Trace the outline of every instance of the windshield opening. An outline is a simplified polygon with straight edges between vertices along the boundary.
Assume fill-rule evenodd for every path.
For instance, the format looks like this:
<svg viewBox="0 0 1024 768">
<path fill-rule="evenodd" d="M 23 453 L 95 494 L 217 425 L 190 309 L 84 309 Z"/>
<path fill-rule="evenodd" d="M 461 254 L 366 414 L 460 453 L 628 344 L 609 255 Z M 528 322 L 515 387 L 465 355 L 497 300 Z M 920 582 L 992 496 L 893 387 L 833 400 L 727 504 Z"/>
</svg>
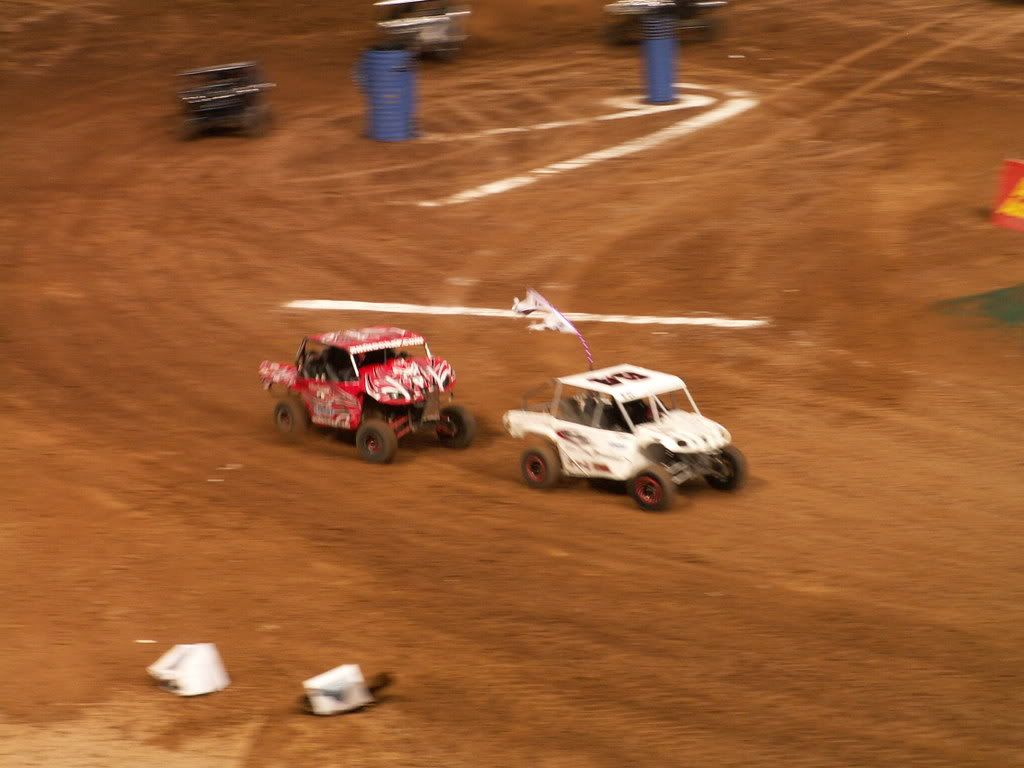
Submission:
<svg viewBox="0 0 1024 768">
<path fill-rule="evenodd" d="M 299 373 L 301 377 L 326 382 L 336 382 L 353 381 L 357 378 L 356 373 L 352 366 L 351 358 L 346 351 L 332 347 L 326 347 L 314 342 L 308 342 L 299 358 Z"/>
<path fill-rule="evenodd" d="M 701 414 L 687 388 L 683 388 L 653 398 L 659 418 L 671 411 L 680 411 Z"/>
<path fill-rule="evenodd" d="M 622 402 L 623 409 L 629 418 L 633 425 L 638 425 L 655 422 L 658 416 L 657 398 L 651 397 Z"/>
<path fill-rule="evenodd" d="M 418 344 L 394 348 L 389 348 L 354 354 L 357 367 L 361 369 L 371 366 L 385 364 L 396 359 L 404 359 L 431 358 L 430 354 L 425 344 Z"/>
</svg>

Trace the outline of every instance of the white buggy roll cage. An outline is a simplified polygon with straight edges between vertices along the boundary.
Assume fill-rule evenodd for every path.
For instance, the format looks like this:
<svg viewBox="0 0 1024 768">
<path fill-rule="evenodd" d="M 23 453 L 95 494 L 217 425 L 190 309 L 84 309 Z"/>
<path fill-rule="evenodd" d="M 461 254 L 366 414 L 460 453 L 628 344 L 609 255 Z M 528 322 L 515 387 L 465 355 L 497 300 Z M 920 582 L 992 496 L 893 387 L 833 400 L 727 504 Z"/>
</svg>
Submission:
<svg viewBox="0 0 1024 768">
<path fill-rule="evenodd" d="M 377 25 L 382 29 L 397 33 L 409 33 L 449 24 L 454 19 L 470 15 L 470 10 L 460 7 L 448 7 L 448 3 L 441 0 L 379 0 L 373 4 L 382 16 L 389 9 L 406 9 L 410 12 L 408 16 L 386 17 L 378 20 Z M 431 13 L 431 8 L 435 8 L 437 12 Z"/>
<path fill-rule="evenodd" d="M 624 401 L 596 390 L 583 388 L 576 385 L 568 385 L 591 395 L 606 407 L 616 408 L 631 433 L 635 433 L 637 425 L 625 407 L 626 403 L 645 401 L 650 411 L 654 423 L 660 422 L 670 411 L 676 410 L 675 395 L 681 391 L 694 414 L 703 415 L 684 381 L 681 387 L 661 394 L 649 394 Z M 551 400 L 546 409 L 553 417 L 558 418 L 558 407 L 562 399 L 562 393 L 566 386 L 560 379 L 554 379 L 554 390 Z M 596 422 L 600 411 L 595 408 L 594 423 L 587 426 L 597 426 Z M 667 405 L 662 398 L 667 396 L 671 402 Z M 524 401 L 524 410 L 529 410 L 526 406 Z"/>
</svg>

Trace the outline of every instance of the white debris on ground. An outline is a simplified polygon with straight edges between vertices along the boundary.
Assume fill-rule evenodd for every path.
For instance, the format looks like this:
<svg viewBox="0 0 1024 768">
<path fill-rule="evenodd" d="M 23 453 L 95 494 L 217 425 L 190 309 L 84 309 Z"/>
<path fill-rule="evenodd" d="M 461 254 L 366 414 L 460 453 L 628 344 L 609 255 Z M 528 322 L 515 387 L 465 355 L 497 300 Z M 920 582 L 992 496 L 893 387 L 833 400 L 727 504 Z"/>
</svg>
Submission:
<svg viewBox="0 0 1024 768">
<path fill-rule="evenodd" d="M 219 653 L 215 645 L 211 643 L 175 645 L 147 669 L 148 673 L 159 682 L 164 689 L 181 696 L 193 696 L 206 694 L 222 690 L 231 683 Z"/>
<path fill-rule="evenodd" d="M 374 703 L 375 699 L 368 688 L 359 665 L 348 664 L 339 666 L 312 678 L 304 681 L 306 709 L 314 715 L 332 715 L 355 711 Z"/>
</svg>

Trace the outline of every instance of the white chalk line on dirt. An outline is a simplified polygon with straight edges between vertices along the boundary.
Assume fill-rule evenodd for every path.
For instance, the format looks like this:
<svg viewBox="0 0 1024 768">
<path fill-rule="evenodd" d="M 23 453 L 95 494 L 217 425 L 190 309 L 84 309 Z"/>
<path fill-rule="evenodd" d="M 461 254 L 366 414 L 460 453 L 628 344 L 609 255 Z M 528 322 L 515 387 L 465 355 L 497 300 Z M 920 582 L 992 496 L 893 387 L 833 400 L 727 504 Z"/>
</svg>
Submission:
<svg viewBox="0 0 1024 768">
<path fill-rule="evenodd" d="M 718 100 L 711 96 L 696 94 L 683 94 L 675 103 L 664 105 L 654 105 L 648 104 L 638 97 L 615 97 L 604 100 L 603 104 L 621 110 L 616 112 L 568 120 L 555 121 L 531 125 L 494 128 L 476 132 L 460 134 L 432 134 L 423 138 L 427 141 L 440 142 L 463 141 L 509 134 L 543 131 L 592 123 L 633 118 L 666 112 L 703 107 L 714 103 Z"/>
<path fill-rule="evenodd" d="M 532 184 L 540 179 L 583 168 L 608 160 L 620 158 L 648 150 L 724 121 L 751 109 L 759 103 L 757 99 L 747 96 L 735 96 L 720 106 L 696 116 L 683 120 L 656 132 L 624 143 L 535 169 L 524 174 L 484 184 L 438 200 L 422 201 L 417 204 L 421 207 L 438 207 L 461 204 L 509 191 Z"/>
<path fill-rule="evenodd" d="M 324 311 L 350 311 L 383 312 L 395 314 L 409 314 L 463 316 L 523 319 L 522 315 L 509 310 L 481 307 L 420 305 L 416 304 L 318 299 L 292 301 L 282 306 L 289 309 Z M 564 316 L 573 321 L 637 325 L 700 326 L 734 329 L 749 329 L 769 326 L 770 322 L 766 319 L 738 319 L 719 317 L 686 316 L 682 317 L 660 316 L 614 315 L 565 312 Z"/>
</svg>

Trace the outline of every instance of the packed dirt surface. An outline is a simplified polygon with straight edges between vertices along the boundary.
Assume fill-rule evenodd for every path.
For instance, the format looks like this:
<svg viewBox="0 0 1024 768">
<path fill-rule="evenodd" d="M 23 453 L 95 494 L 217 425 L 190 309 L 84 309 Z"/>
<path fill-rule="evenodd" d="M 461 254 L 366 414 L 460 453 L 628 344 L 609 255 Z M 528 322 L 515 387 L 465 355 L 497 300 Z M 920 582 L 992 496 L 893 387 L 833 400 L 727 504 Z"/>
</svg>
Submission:
<svg viewBox="0 0 1024 768">
<path fill-rule="evenodd" d="M 721 13 L 729 27 L 718 43 L 683 45 L 681 79 L 692 93 L 751 93 L 756 108 L 660 146 L 463 204 L 430 208 L 417 205 L 657 132 L 702 109 L 512 133 L 486 132 L 595 116 L 643 89 L 639 50 L 603 44 L 601 2 L 494 0 L 476 3 L 471 45 L 457 62 L 420 67 L 422 139 L 392 146 L 363 138 L 363 100 L 351 76 L 355 57 L 372 38 L 368 2 L 0 2 L 0 435 L 0 586 L 0 763 L 4 768 L 364 766 L 607 768 L 626 766 L 1024 766 L 1024 339 L 1019 332 L 955 320 L 931 311 L 934 301 L 1024 282 L 1023 236 L 987 223 L 1001 160 L 1023 154 L 1024 7 L 985 0 L 853 4 L 836 0 L 739 0 Z M 749 487 L 733 496 L 694 484 L 671 514 L 642 514 L 627 497 L 572 483 L 549 493 L 528 491 L 518 478 L 519 445 L 501 433 L 501 414 L 535 383 L 585 367 L 573 337 L 530 333 L 515 319 L 287 311 L 287 301 L 318 298 L 506 307 L 531 286 L 568 311 L 769 319 L 759 330 L 582 324 L 600 365 L 627 361 L 683 375 L 707 414 L 727 425 L 752 465 Z M 468 452 L 445 451 L 425 436 L 406 444 L 391 467 L 361 464 L 351 444 L 323 437 L 295 446 L 277 440 L 255 370 L 262 358 L 289 360 L 304 333 L 383 323 L 420 330 L 460 374 L 459 398 L 478 414 L 484 433 Z M 183 144 L 175 139 L 174 72 L 187 67 L 258 57 L 274 82 L 275 129 L 260 141 L 221 135 Z M 297 711 L 302 680 L 343 662 L 395 673 L 398 682 L 381 706 L 351 717 L 313 718 Z M 158 690 L 144 668 L 173 643 L 217 642 L 233 680 L 227 691 L 188 701 Z"/>
</svg>

